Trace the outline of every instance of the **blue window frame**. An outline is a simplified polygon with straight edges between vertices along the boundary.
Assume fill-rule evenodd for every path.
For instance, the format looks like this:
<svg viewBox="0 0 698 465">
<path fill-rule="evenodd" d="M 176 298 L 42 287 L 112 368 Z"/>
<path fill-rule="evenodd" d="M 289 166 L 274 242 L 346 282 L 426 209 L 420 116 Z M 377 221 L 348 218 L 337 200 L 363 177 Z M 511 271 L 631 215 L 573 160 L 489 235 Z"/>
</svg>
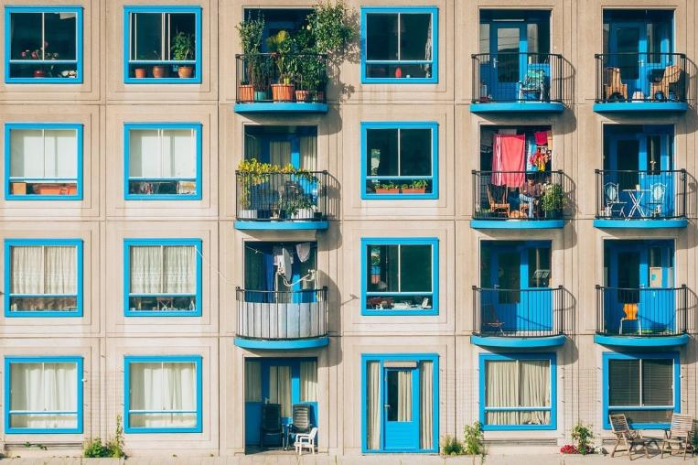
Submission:
<svg viewBox="0 0 698 465">
<path fill-rule="evenodd" d="M 361 166 L 362 199 L 392 200 L 397 199 L 438 199 L 438 122 L 361 122 L 362 149 Z"/>
<path fill-rule="evenodd" d="M 53 7 L 43 6 L 7 6 L 5 10 L 5 82 L 21 84 L 79 84 L 83 82 L 83 11 L 82 7 L 68 6 Z"/>
<path fill-rule="evenodd" d="M 556 374 L 556 354 L 481 354 L 479 361 L 480 378 L 479 383 L 480 412 L 479 416 L 484 430 L 556 430 L 557 391 Z M 536 385 L 542 387 L 539 392 L 528 391 L 525 399 L 522 390 L 524 383 L 529 387 Z M 492 405 L 498 403 L 504 403 L 501 399 L 510 399 L 509 405 Z M 495 379 L 498 375 L 504 377 L 509 381 Z M 530 376 L 532 381 L 526 381 Z M 499 393 L 494 392 L 495 387 Z"/>
<path fill-rule="evenodd" d="M 438 7 L 366 7 L 361 9 L 361 83 L 388 84 L 386 83 L 408 83 L 421 84 L 438 82 Z"/>
<path fill-rule="evenodd" d="M 438 453 L 439 423 L 439 354 L 403 354 L 362 354 L 362 367 L 361 391 L 362 407 L 362 453 L 398 453 L 402 452 L 423 453 Z M 403 397 L 407 393 L 409 398 Z"/>
<path fill-rule="evenodd" d="M 61 123 L 5 123 L 5 200 L 83 200 L 83 126 L 79 124 Z"/>
<path fill-rule="evenodd" d="M 125 356 L 124 361 L 124 432 L 129 433 L 202 433 L 202 357 L 195 355 L 185 355 L 183 356 Z M 170 383 L 162 382 L 166 376 Z M 152 392 L 157 388 L 161 392 Z"/>
<path fill-rule="evenodd" d="M 361 295 L 362 315 L 413 315 L 438 315 L 439 273 L 439 254 L 437 238 L 361 238 L 361 249 L 362 291 Z"/>
<path fill-rule="evenodd" d="M 6 239 L 4 247 L 5 261 L 5 282 L 4 313 L 5 317 L 83 317 L 83 241 L 78 239 Z"/>
<path fill-rule="evenodd" d="M 611 429 L 608 415 L 624 413 L 632 427 L 638 429 L 664 429 L 669 427 L 672 413 L 680 413 L 680 360 L 678 352 L 653 353 L 638 353 L 628 354 L 607 352 L 603 354 L 603 419 L 604 429 Z"/>
<path fill-rule="evenodd" d="M 124 11 L 124 82 L 130 84 L 196 84 L 202 81 L 202 68 L 201 64 L 202 50 L 202 33 L 201 8 L 194 6 L 125 6 Z"/>
<path fill-rule="evenodd" d="M 48 357 L 5 357 L 5 433 L 10 434 L 79 434 L 83 432 L 83 361 L 81 357 L 64 356 Z"/>
<path fill-rule="evenodd" d="M 124 168 L 125 176 L 124 191 L 126 200 L 201 200 L 201 185 L 202 146 L 201 123 L 130 123 L 124 125 Z"/>
<path fill-rule="evenodd" d="M 200 239 L 125 239 L 124 244 L 124 303 L 125 317 L 201 316 L 202 308 L 201 300 L 202 278 L 201 253 L 202 243 Z"/>
</svg>

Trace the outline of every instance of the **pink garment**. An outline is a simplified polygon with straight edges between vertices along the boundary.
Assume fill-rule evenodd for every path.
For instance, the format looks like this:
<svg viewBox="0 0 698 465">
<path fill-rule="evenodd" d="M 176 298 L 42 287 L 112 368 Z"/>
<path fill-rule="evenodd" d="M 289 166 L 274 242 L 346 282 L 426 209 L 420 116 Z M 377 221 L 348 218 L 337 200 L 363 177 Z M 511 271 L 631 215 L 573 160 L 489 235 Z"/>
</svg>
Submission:
<svg viewBox="0 0 698 465">
<path fill-rule="evenodd" d="M 534 134 L 536 145 L 547 145 L 548 143 L 548 138 L 547 131 L 538 131 L 540 132 L 535 132 Z"/>
<path fill-rule="evenodd" d="M 496 186 L 520 187 L 524 185 L 525 176 L 525 135 L 502 135 L 496 134 L 494 140 L 492 170 L 492 184 Z"/>
</svg>

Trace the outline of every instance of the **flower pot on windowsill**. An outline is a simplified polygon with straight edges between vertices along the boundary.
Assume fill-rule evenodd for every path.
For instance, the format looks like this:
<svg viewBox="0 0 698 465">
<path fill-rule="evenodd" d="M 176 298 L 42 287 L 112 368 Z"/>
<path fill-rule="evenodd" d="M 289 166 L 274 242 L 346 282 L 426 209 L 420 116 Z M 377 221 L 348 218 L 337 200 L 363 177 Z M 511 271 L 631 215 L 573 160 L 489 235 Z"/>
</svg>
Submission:
<svg viewBox="0 0 698 465">
<path fill-rule="evenodd" d="M 45 73 L 44 70 L 40 69 L 37 69 L 33 71 L 33 77 L 37 78 L 41 78 L 45 77 Z"/>
<path fill-rule="evenodd" d="M 137 68 L 134 70 L 134 74 L 135 78 L 142 79 L 147 77 L 147 73 L 145 68 Z"/>
<path fill-rule="evenodd" d="M 26 195 L 27 191 L 27 184 L 23 182 L 12 182 L 11 185 L 11 191 L 13 195 Z"/>
<path fill-rule="evenodd" d="M 398 194 L 399 192 L 399 188 L 376 188 L 375 190 L 376 194 Z"/>
<path fill-rule="evenodd" d="M 252 85 L 238 85 L 238 102 L 251 102 L 255 100 L 255 93 L 254 89 Z"/>
<path fill-rule="evenodd" d="M 166 66 L 157 65 L 152 67 L 152 71 L 153 77 L 156 78 L 164 78 L 166 75 Z"/>
<path fill-rule="evenodd" d="M 255 90 L 254 93 L 254 101 L 259 102 L 265 101 L 268 99 L 267 94 L 267 90 Z"/>
<path fill-rule="evenodd" d="M 310 100 L 310 92 L 306 90 L 296 90 L 295 93 L 295 98 L 297 102 L 306 102 Z"/>
<path fill-rule="evenodd" d="M 292 102 L 294 98 L 295 88 L 294 84 L 272 84 L 272 97 L 275 102 Z"/>
<path fill-rule="evenodd" d="M 425 194 L 426 192 L 426 188 L 403 188 L 402 191 L 403 194 Z"/>
<path fill-rule="evenodd" d="M 193 73 L 193 67 L 191 66 L 179 66 L 178 70 L 177 71 L 179 77 L 183 79 L 189 79 L 192 77 Z"/>
</svg>

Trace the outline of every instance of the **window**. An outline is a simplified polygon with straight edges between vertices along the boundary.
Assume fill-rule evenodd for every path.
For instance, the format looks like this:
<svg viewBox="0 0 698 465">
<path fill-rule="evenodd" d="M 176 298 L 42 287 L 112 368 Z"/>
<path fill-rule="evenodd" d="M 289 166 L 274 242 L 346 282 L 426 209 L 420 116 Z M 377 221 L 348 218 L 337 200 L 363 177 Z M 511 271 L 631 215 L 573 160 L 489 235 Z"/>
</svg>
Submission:
<svg viewBox="0 0 698 465">
<path fill-rule="evenodd" d="M 147 83 L 201 83 L 201 7 L 137 7 L 125 7 L 124 28 L 127 35 L 124 40 L 125 50 L 125 82 L 130 84 Z"/>
<path fill-rule="evenodd" d="M 137 240 L 125 240 L 124 250 L 125 254 L 125 287 L 126 316 L 201 316 L 201 241 L 196 239 L 181 239 Z"/>
<path fill-rule="evenodd" d="M 673 412 L 680 413 L 679 357 L 678 353 L 658 354 L 631 354 L 605 353 L 603 357 L 603 370 L 604 428 L 610 429 L 609 415 L 621 413 L 625 414 L 630 424 L 636 429 L 649 428 L 655 429 L 668 428 Z"/>
<path fill-rule="evenodd" d="M 82 8 L 68 6 L 64 7 L 5 7 L 5 58 L 5 83 L 53 83 L 68 84 L 83 83 L 82 66 L 82 29 L 83 25 Z"/>
<path fill-rule="evenodd" d="M 130 200 L 201 200 L 201 125 L 185 123 L 159 124 L 142 123 L 144 124 L 126 124 L 125 129 L 125 170 L 126 174 L 125 199 Z"/>
<path fill-rule="evenodd" d="M 414 8 L 392 8 L 372 7 L 362 9 L 361 43 L 362 77 L 362 83 L 438 83 L 438 9 L 434 7 Z"/>
<path fill-rule="evenodd" d="M 5 170 L 6 174 L 5 197 L 9 200 L 82 200 L 82 191 L 83 130 L 81 125 L 57 123 L 47 124 L 21 123 L 10 123 L 5 125 Z"/>
<path fill-rule="evenodd" d="M 130 356 L 125 358 L 125 433 L 132 433 L 200 433 L 202 429 L 202 387 L 201 368 L 202 360 L 200 356 L 182 356 L 144 357 Z"/>
<path fill-rule="evenodd" d="M 385 123 L 362 123 L 362 198 L 367 199 L 433 199 L 438 198 L 438 169 L 437 165 L 438 149 L 438 123 L 425 123 L 413 122 L 407 123 L 387 122 Z"/>
<path fill-rule="evenodd" d="M 430 238 L 380 239 L 362 239 L 362 315 L 438 315 L 438 239 Z"/>
<path fill-rule="evenodd" d="M 58 317 L 65 316 L 82 317 L 82 241 L 69 239 L 56 239 L 50 240 L 36 239 L 16 240 L 5 240 L 5 288 L 10 290 L 5 295 L 5 317 L 29 316 L 36 317 Z"/>
<path fill-rule="evenodd" d="M 481 401 L 480 418 L 485 430 L 556 429 L 556 360 L 554 354 L 537 354 L 535 355 L 480 355 L 480 397 Z"/>
<path fill-rule="evenodd" d="M 5 359 L 5 406 L 5 432 L 9 434 L 53 433 L 82 433 L 83 427 L 83 382 L 83 358 L 73 357 L 13 357 Z"/>
</svg>

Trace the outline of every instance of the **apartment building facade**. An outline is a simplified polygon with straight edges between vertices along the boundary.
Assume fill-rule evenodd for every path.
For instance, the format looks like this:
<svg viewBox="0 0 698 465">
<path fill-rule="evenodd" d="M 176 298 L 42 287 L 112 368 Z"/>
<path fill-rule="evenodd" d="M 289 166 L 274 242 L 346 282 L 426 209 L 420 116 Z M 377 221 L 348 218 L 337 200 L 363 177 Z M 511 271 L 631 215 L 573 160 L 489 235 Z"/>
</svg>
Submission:
<svg viewBox="0 0 698 465">
<path fill-rule="evenodd" d="M 267 426 L 271 404 L 285 425 L 292 421 L 294 405 L 307 405 L 320 453 L 347 455 L 406 453 L 436 454 L 443 435 L 460 435 L 464 425 L 482 422 L 489 452 L 557 452 L 580 421 L 602 436 L 610 436 L 609 413 L 625 413 L 636 428 L 663 429 L 675 412 L 697 415 L 696 340 L 696 117 L 695 102 L 696 8 L 690 0 L 541 0 L 348 1 L 357 36 L 341 64 L 317 55 L 330 77 L 311 94 L 281 94 L 282 77 L 255 86 L 255 71 L 279 67 L 279 54 L 244 55 L 235 24 L 264 16 L 264 40 L 303 29 L 314 4 L 298 0 L 0 0 L 4 24 L 0 110 L 3 194 L 0 198 L 3 298 L 0 316 L 1 398 L 0 440 L 10 455 L 29 442 L 78 454 L 86 437 L 109 437 L 121 416 L 128 455 L 226 456 L 249 453 L 279 439 Z"/>
</svg>

